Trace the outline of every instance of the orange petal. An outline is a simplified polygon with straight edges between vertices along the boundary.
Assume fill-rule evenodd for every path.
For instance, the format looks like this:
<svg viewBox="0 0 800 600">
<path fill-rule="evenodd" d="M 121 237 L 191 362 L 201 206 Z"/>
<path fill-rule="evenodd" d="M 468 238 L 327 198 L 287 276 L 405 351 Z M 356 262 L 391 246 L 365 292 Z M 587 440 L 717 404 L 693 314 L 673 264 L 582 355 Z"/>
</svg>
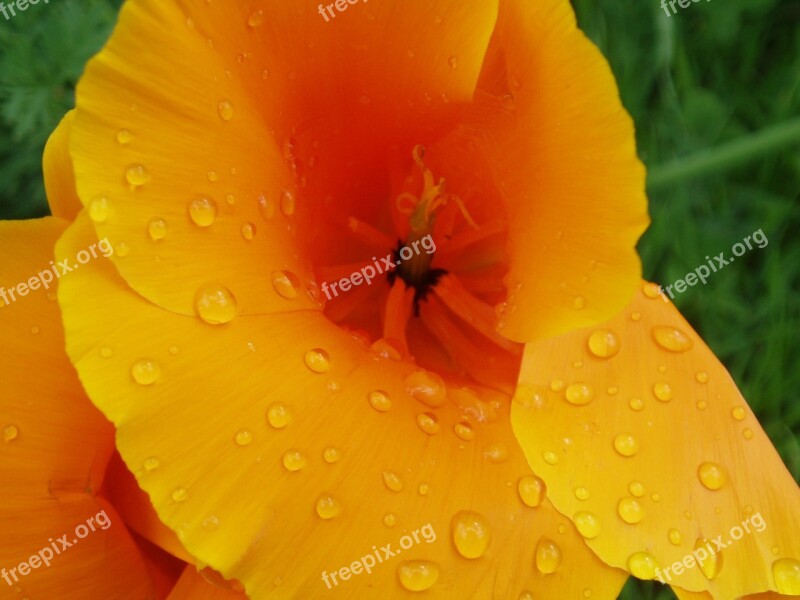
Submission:
<svg viewBox="0 0 800 600">
<path fill-rule="evenodd" d="M 103 473 L 113 447 L 113 428 L 86 399 L 73 368 L 65 356 L 60 317 L 51 283 L 50 294 L 29 278 L 50 267 L 54 244 L 67 223 L 59 219 L 48 218 L 34 221 L 0 222 L 0 281 L 4 286 L 0 303 L 0 342 L 15 352 L 6 353 L 0 363 L 0 380 L 5 386 L 0 401 L 2 440 L 0 444 L 0 479 L 4 482 L 0 521 L 3 543 L 0 547 L 3 583 L 24 597 L 75 600 L 109 597 L 134 600 L 155 599 L 153 586 L 142 559 L 121 518 L 107 501 L 93 497 L 103 482 Z M 37 288 L 20 296 L 17 284 L 27 281 Z M 11 288 L 15 288 L 14 300 L 6 304 Z"/>
<path fill-rule="evenodd" d="M 800 581 L 800 492 L 726 370 L 671 304 L 661 300 L 656 284 L 645 284 L 630 305 L 619 315 L 603 325 L 527 346 L 512 416 L 513 427 L 531 465 L 547 481 L 555 506 L 579 525 L 588 512 L 596 518 L 600 533 L 591 530 L 588 543 L 608 564 L 626 568 L 641 578 L 661 577 L 665 582 L 693 591 L 709 590 L 714 597 L 731 598 L 768 590 L 797 592 Z M 707 538 L 710 550 L 692 555 Z"/>
<path fill-rule="evenodd" d="M 491 41 L 480 83 L 475 123 L 466 128 L 467 136 L 478 127 L 478 150 L 493 169 L 507 209 L 511 269 L 504 281 L 510 294 L 500 324 L 504 335 L 519 342 L 555 335 L 610 319 L 628 302 L 638 282 L 642 268 L 634 246 L 648 224 L 644 169 L 637 157 L 632 119 L 622 107 L 612 72 L 600 52 L 577 27 L 570 3 L 562 0 L 512 0 L 501 4 L 499 23 Z"/>
<path fill-rule="evenodd" d="M 68 349 L 94 401 L 116 423 L 118 449 L 152 499 L 161 519 L 177 532 L 185 547 L 202 562 L 245 584 L 249 597 L 371 597 L 378 589 L 390 597 L 403 597 L 405 589 L 430 586 L 429 597 L 518 597 L 524 589 L 545 597 L 580 597 L 586 588 L 595 597 L 612 597 L 619 591 L 625 575 L 597 560 L 568 521 L 534 493 L 534 478 L 513 438 L 508 421 L 508 403 L 490 401 L 498 420 L 474 418 L 467 396 L 480 403 L 479 391 L 461 390 L 449 401 L 441 395 L 441 383 L 410 364 L 377 357 L 315 312 L 237 318 L 221 328 L 159 309 L 128 289 L 109 264 L 97 260 L 74 274 L 61 287 L 59 298 L 67 317 Z M 59 242 L 58 253 L 68 256 L 87 244 L 93 232 L 82 215 Z M 376 556 L 373 571 L 338 580 L 357 559 Z M 412 399 L 406 379 L 413 372 L 414 391 L 422 400 Z M 388 545 L 403 556 L 384 555 L 378 548 Z M 130 370 L 144 359 L 150 362 L 151 370 Z M 101 346 L 113 350 L 107 359 L 98 352 Z M 429 377 L 432 393 L 421 393 Z"/>
<path fill-rule="evenodd" d="M 43 165 L 44 183 L 47 197 L 51 212 L 54 216 L 69 220 L 73 220 L 82 207 L 76 191 L 72 160 L 69 154 L 69 143 L 75 111 L 73 110 L 66 114 L 48 140 L 44 150 L 43 159 Z"/>
<path fill-rule="evenodd" d="M 187 565 L 183 571 L 180 579 L 167 600 L 247 600 L 247 596 L 243 593 L 220 587 L 220 584 L 211 583 L 208 578 L 204 578 L 193 565 Z"/>
</svg>

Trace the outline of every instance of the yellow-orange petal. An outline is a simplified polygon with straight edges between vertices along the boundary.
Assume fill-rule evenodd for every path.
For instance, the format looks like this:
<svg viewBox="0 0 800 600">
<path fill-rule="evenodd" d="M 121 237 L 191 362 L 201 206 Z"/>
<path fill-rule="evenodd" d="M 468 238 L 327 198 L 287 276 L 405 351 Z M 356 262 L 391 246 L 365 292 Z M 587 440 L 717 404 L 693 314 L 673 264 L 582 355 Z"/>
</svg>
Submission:
<svg viewBox="0 0 800 600">
<path fill-rule="evenodd" d="M 602 54 L 577 27 L 571 4 L 562 0 L 527 1 L 513 0 L 501 3 L 499 22 L 491 40 L 480 82 L 475 119 L 481 140 L 477 148 L 492 168 L 508 214 L 510 270 L 504 281 L 510 294 L 500 318 L 501 334 L 520 342 L 554 335 L 607 320 L 624 307 L 637 286 L 642 269 L 634 245 L 649 223 L 645 193 L 645 170 L 637 157 L 632 119 L 623 108 L 612 72 Z"/>
<path fill-rule="evenodd" d="M 0 344 L 15 351 L 5 353 L 0 365 L 3 393 L 0 397 L 0 478 L 3 482 L 3 501 L 0 510 L 0 529 L 3 533 L 0 555 L 4 581 L 0 586 L 19 597 L 77 600 L 93 597 L 110 597 L 133 600 L 156 600 L 154 587 L 139 553 L 121 518 L 107 501 L 96 497 L 113 444 L 113 428 L 86 399 L 74 369 L 64 353 L 64 339 L 53 284 L 48 291 L 33 282 L 34 289 L 19 297 L 20 285 L 50 266 L 55 241 L 67 223 L 54 217 L 32 221 L 0 222 L 0 298 Z"/>
<path fill-rule="evenodd" d="M 649 575 L 690 591 L 708 590 L 714 597 L 732 598 L 768 590 L 786 592 L 798 583 L 800 548 L 800 492 L 726 370 L 678 312 L 658 294 L 658 286 L 647 283 L 623 312 L 607 323 L 527 346 L 520 378 L 519 399 L 535 394 L 540 401 L 516 404 L 512 413 L 513 427 L 531 465 L 549 485 L 554 506 L 569 516 L 589 509 L 608 525 L 602 533 L 586 542 L 609 564 L 624 567 L 635 553 L 647 552 L 660 570 Z M 586 489 L 585 499 L 574 492 L 577 486 Z M 711 551 L 699 552 L 707 539 Z"/>
<path fill-rule="evenodd" d="M 82 207 L 76 191 L 72 160 L 69 154 L 69 143 L 75 112 L 71 110 L 64 116 L 56 129 L 49 138 L 44 149 L 43 162 L 44 185 L 51 212 L 54 216 L 69 220 L 73 220 Z"/>
<path fill-rule="evenodd" d="M 614 597 L 623 583 L 624 573 L 603 564 L 588 549 L 567 518 L 557 513 L 545 498 L 531 496 L 533 476 L 511 434 L 506 403 L 496 402 L 492 414 L 478 415 L 463 397 L 482 398 L 482 391 L 459 388 L 453 401 L 433 407 L 414 398 L 407 383 L 415 365 L 374 356 L 354 339 L 314 312 L 243 317 L 222 328 L 210 328 L 197 319 L 163 311 L 130 290 L 107 262 L 94 262 L 65 281 L 58 296 L 65 312 L 69 351 L 94 402 L 116 423 L 118 448 L 129 464 L 140 465 L 151 456 L 159 459 L 159 468 L 138 473 L 140 486 L 150 495 L 161 519 L 177 532 L 185 547 L 203 563 L 246 585 L 249 597 L 367 597 L 378 588 L 391 597 L 410 597 L 411 590 L 429 587 L 429 597 L 519 597 L 523 591 L 554 597 L 580 597 L 587 588 L 594 597 Z M 402 552 L 382 559 L 368 576 L 364 571 L 336 584 L 329 576 L 387 545 Z M 58 254 L 70 255 L 92 238 L 91 225 L 82 215 L 59 242 Z M 135 383 L 130 367 L 144 358 L 159 365 L 158 378 L 146 386 Z M 93 350 L 107 345 L 114 354 L 105 359 Z"/>
<path fill-rule="evenodd" d="M 195 566 L 187 564 L 180 578 L 167 600 L 248 600 L 244 592 L 236 591 L 237 587 L 231 585 L 218 578 L 212 578 L 209 574 L 199 572 Z"/>
</svg>

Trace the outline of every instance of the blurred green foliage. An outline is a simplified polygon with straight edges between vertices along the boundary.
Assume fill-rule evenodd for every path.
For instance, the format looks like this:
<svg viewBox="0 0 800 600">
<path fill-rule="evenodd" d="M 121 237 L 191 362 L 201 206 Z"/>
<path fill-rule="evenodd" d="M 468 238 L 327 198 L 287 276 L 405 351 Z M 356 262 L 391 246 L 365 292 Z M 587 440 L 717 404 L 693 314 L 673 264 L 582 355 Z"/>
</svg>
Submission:
<svg viewBox="0 0 800 600">
<path fill-rule="evenodd" d="M 636 122 L 639 153 L 653 175 L 649 192 L 653 223 L 639 245 L 647 278 L 668 285 L 705 262 L 705 255 L 729 254 L 732 245 L 761 228 L 770 241 L 766 248 L 753 250 L 709 279 L 707 285 L 692 287 L 674 300 L 730 370 L 795 478 L 800 478 L 800 405 L 796 391 L 800 389 L 800 186 L 800 140 L 770 152 L 761 150 L 748 160 L 690 178 L 681 176 L 681 167 L 665 172 L 662 167 L 678 157 L 715 152 L 727 143 L 800 117 L 800 0 L 734 0 L 699 2 L 667 18 L 657 0 L 573 0 L 581 26 L 608 58 L 619 83 L 622 100 Z M 63 0 L 50 5 L 40 4 L 8 21 L 0 19 L 0 218 L 25 218 L 47 214 L 41 178 L 41 155 L 45 141 L 65 112 L 74 105 L 74 86 L 88 58 L 100 48 L 112 29 L 121 0 Z M 662 600 L 675 597 L 661 585 L 630 580 L 621 596 L 625 600 Z"/>
</svg>

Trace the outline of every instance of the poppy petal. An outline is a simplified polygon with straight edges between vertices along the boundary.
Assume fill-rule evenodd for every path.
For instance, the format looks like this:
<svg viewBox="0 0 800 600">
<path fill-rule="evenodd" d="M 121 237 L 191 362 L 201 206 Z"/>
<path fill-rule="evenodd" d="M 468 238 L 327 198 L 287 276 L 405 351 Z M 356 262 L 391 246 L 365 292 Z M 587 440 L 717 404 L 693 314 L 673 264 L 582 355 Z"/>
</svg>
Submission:
<svg viewBox="0 0 800 600">
<path fill-rule="evenodd" d="M 512 415 L 514 430 L 532 467 L 548 483 L 555 506 L 578 525 L 591 514 L 599 528 L 588 528 L 587 543 L 609 564 L 627 569 L 639 578 L 656 578 L 691 591 L 709 590 L 714 597 L 732 598 L 763 591 L 797 592 L 800 579 L 800 501 L 800 491 L 725 368 L 654 284 L 644 284 L 628 308 L 606 324 L 527 345 Z"/>
<path fill-rule="evenodd" d="M 64 219 L 73 220 L 78 213 L 82 209 L 82 205 L 77 196 L 72 160 L 69 154 L 69 144 L 75 113 L 72 109 L 63 118 L 46 143 L 43 155 L 43 170 L 45 190 L 52 215 Z"/>
</svg>

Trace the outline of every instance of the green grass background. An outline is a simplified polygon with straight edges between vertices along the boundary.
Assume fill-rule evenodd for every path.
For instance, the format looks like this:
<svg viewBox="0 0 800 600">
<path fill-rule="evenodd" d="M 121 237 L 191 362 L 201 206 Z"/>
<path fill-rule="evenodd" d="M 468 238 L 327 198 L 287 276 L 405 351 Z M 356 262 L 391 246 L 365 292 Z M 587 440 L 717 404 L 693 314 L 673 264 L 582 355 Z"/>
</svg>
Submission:
<svg viewBox="0 0 800 600">
<path fill-rule="evenodd" d="M 667 285 L 703 263 L 705 255 L 730 254 L 731 245 L 760 228 L 769 239 L 767 248 L 752 251 L 710 278 L 706 286 L 695 286 L 676 298 L 675 302 L 730 370 L 796 480 L 800 477 L 800 292 L 800 0 L 717 0 L 698 2 L 668 18 L 656 0 L 573 0 L 580 24 L 608 58 L 618 80 L 624 104 L 636 122 L 639 154 L 650 170 L 648 188 L 653 223 L 639 245 L 646 277 Z M 88 58 L 100 48 L 113 26 L 121 0 L 63 0 L 47 5 L 40 3 L 7 22 L 0 16 L 0 218 L 22 219 L 48 214 L 41 179 L 41 152 L 47 137 L 74 101 L 74 86 Z M 630 580 L 620 598 L 627 600 L 674 598 L 664 586 Z"/>
</svg>

